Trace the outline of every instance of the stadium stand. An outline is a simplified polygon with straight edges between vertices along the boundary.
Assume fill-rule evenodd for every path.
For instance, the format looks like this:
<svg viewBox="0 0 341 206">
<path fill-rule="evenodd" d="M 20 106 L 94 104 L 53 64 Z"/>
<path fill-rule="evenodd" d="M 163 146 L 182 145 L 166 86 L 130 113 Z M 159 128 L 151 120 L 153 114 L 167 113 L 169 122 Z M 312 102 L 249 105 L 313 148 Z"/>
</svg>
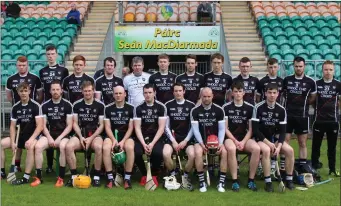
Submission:
<svg viewBox="0 0 341 206">
<path fill-rule="evenodd" d="M 319 60 L 326 59 L 333 60 L 340 59 L 340 2 L 287 2 L 250 2 L 252 12 L 256 19 L 258 31 L 262 39 L 266 55 L 270 57 L 274 57 L 280 60 L 292 61 L 296 55 L 300 55 L 308 60 Z M 314 76 L 320 79 L 322 74 L 320 65 L 317 65 L 317 70 L 315 75 L 314 65 L 308 63 L 306 71 L 307 75 Z M 336 74 L 336 78 L 340 80 L 340 65 L 338 62 L 335 67 Z M 287 73 L 293 73 L 293 67 L 291 63 L 286 63 L 286 69 Z"/>
<path fill-rule="evenodd" d="M 57 62 L 64 64 L 65 59 L 69 54 L 72 49 L 74 39 L 78 36 L 77 25 L 68 24 L 65 17 L 70 9 L 70 4 L 73 2 L 19 2 L 22 9 L 20 17 L 15 19 L 10 17 L 6 18 L 1 26 L 1 46 L 2 50 L 1 54 L 3 75 L 1 80 L 3 85 L 6 81 L 8 76 L 16 72 L 16 69 L 12 69 L 13 62 L 6 65 L 4 61 L 16 60 L 17 57 L 21 55 L 26 55 L 30 63 L 38 60 L 46 60 L 45 51 L 45 46 L 49 44 L 53 44 L 57 46 L 58 55 Z M 80 12 L 82 21 L 86 17 L 89 7 L 89 2 L 75 2 L 77 4 L 77 8 Z M 44 64 L 40 63 L 38 64 L 30 64 L 30 69 L 37 74 Z"/>
</svg>

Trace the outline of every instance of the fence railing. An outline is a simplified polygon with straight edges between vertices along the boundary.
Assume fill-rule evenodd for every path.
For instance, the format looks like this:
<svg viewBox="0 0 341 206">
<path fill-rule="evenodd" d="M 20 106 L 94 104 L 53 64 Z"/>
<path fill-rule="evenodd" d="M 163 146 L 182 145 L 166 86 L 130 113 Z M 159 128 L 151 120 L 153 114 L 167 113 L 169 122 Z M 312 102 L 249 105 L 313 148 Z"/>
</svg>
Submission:
<svg viewBox="0 0 341 206">
<path fill-rule="evenodd" d="M 171 62 L 169 68 L 170 71 L 178 75 L 179 74 L 184 73 L 186 70 L 185 62 Z M 211 66 L 207 63 L 209 62 L 197 62 L 197 66 L 196 71 L 199 73 L 204 74 L 209 71 L 210 67 Z"/>
<path fill-rule="evenodd" d="M 103 61 L 106 57 L 110 57 L 113 56 L 114 50 L 114 29 L 115 19 L 113 14 L 111 21 L 107 31 L 105 39 L 103 43 L 101 52 L 98 59 L 96 66 L 96 70 L 102 69 L 103 67 Z"/>
</svg>

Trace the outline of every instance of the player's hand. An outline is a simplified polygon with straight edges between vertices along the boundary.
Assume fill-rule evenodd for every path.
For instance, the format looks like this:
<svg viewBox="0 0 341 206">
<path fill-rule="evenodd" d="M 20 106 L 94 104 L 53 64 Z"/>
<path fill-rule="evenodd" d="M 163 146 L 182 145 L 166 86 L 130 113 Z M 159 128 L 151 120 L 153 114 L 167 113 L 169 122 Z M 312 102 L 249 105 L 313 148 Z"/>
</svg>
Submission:
<svg viewBox="0 0 341 206">
<path fill-rule="evenodd" d="M 30 139 L 26 141 L 25 144 L 25 148 L 28 149 L 29 149 L 30 146 L 32 142 L 32 140 Z"/>
<path fill-rule="evenodd" d="M 184 148 L 187 144 L 188 142 L 185 140 L 181 141 L 178 145 L 178 149 L 179 148 L 178 150 L 185 149 Z"/>
<path fill-rule="evenodd" d="M 273 156 L 277 157 L 279 154 L 281 150 L 281 146 L 283 145 L 279 144 L 276 148 L 274 152 L 273 151 Z"/>
<path fill-rule="evenodd" d="M 84 137 L 80 137 L 80 142 L 83 149 L 85 149 L 85 138 Z"/>
<path fill-rule="evenodd" d="M 202 148 L 204 153 L 207 153 L 208 150 L 206 146 L 202 143 L 200 143 L 200 145 Z"/>
<path fill-rule="evenodd" d="M 239 148 L 240 142 L 236 139 L 233 141 L 237 149 Z"/>
<path fill-rule="evenodd" d="M 114 148 L 118 145 L 116 139 L 112 139 L 112 142 L 111 151 L 114 152 Z"/>
<path fill-rule="evenodd" d="M 218 149 L 216 153 L 218 155 L 220 155 L 224 146 L 223 144 L 219 144 L 218 148 L 216 149 Z"/>
<path fill-rule="evenodd" d="M 59 148 L 59 147 L 61 140 L 59 137 L 54 141 L 54 146 L 55 148 Z"/>
<path fill-rule="evenodd" d="M 121 141 L 118 143 L 117 142 L 117 146 L 121 147 L 120 148 L 120 151 L 123 151 L 124 149 L 124 144 L 125 142 L 123 140 Z"/>
<path fill-rule="evenodd" d="M 269 148 L 270 146 L 271 153 L 273 153 L 276 149 L 276 148 L 275 144 L 271 143 L 268 143 Z"/>
<path fill-rule="evenodd" d="M 11 146 L 12 152 L 14 153 L 17 147 L 15 143 L 13 142 L 12 141 Z"/>
<path fill-rule="evenodd" d="M 237 148 L 238 150 L 242 151 L 243 150 L 245 146 L 245 142 L 244 141 L 240 141 L 242 142 L 239 142 L 239 144 Z"/>
<path fill-rule="evenodd" d="M 51 147 L 55 147 L 55 141 L 54 140 L 51 136 L 47 138 L 48 142 L 48 145 Z"/>
<path fill-rule="evenodd" d="M 144 145 L 142 145 L 146 154 L 150 154 L 149 153 L 148 145 L 144 143 L 142 144 Z"/>
<path fill-rule="evenodd" d="M 150 155 L 153 149 L 154 145 L 155 144 L 151 143 L 147 146 L 148 148 L 148 154 Z"/>
<path fill-rule="evenodd" d="M 172 141 L 172 145 L 174 149 L 174 151 L 175 149 L 177 153 L 180 149 L 179 146 L 179 145 L 175 140 L 173 143 Z"/>
<path fill-rule="evenodd" d="M 90 138 L 86 138 L 84 139 L 85 149 L 88 150 L 89 148 L 91 143 L 91 139 Z"/>
</svg>

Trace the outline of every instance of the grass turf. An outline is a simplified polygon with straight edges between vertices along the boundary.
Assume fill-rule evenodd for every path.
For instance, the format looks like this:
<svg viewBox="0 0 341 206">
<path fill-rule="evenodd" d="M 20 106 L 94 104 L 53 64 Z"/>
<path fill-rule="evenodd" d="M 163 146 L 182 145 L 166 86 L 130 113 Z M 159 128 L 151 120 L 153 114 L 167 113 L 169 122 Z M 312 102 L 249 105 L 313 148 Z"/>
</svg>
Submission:
<svg viewBox="0 0 341 206">
<path fill-rule="evenodd" d="M 246 188 L 247 180 L 247 169 L 244 165 L 241 170 L 241 189 L 239 193 L 235 193 L 231 191 L 231 182 L 229 178 L 226 185 L 227 191 L 224 193 L 218 193 L 215 187 L 217 180 L 211 181 L 211 186 L 206 193 L 198 192 L 197 177 L 191 177 L 195 184 L 195 191 L 191 192 L 182 190 L 174 191 L 167 191 L 159 187 L 155 192 L 148 192 L 138 184 L 138 179 L 141 174 L 136 174 L 133 180 L 133 190 L 126 191 L 122 188 L 114 188 L 110 190 L 104 188 L 105 178 L 102 178 L 102 187 L 82 190 L 73 188 L 54 188 L 56 178 L 54 174 L 47 175 L 43 173 L 44 179 L 44 183 L 38 187 L 32 188 L 28 185 L 18 186 L 13 186 L 6 183 L 6 179 L 1 181 L 1 205 L 9 205 L 13 206 L 20 205 L 40 205 L 44 206 L 61 205 L 97 205 L 95 206 L 107 205 L 194 205 L 198 206 L 203 205 L 293 205 L 297 206 L 300 205 L 329 205 L 340 205 L 340 178 L 334 178 L 333 182 L 311 188 L 306 191 L 298 191 L 300 190 L 288 191 L 283 194 L 277 192 L 278 181 L 273 183 L 275 192 L 271 194 L 265 192 L 263 181 L 257 180 L 258 193 L 250 191 Z M 323 161 L 323 168 L 319 171 L 323 179 L 328 178 L 327 142 L 323 141 L 320 161 Z M 83 172 L 83 167 L 84 159 L 83 154 L 79 153 L 78 158 L 79 166 L 78 170 Z M 340 168 L 340 142 L 338 140 L 336 168 Z M 8 172 L 11 156 L 10 151 L 6 151 L 7 157 L 6 172 Z M 293 145 L 297 156 L 298 147 L 296 139 L 291 141 Z M 16 173 L 17 177 L 21 178 L 23 173 Z M 308 148 L 311 148 L 311 141 L 308 141 Z"/>
</svg>

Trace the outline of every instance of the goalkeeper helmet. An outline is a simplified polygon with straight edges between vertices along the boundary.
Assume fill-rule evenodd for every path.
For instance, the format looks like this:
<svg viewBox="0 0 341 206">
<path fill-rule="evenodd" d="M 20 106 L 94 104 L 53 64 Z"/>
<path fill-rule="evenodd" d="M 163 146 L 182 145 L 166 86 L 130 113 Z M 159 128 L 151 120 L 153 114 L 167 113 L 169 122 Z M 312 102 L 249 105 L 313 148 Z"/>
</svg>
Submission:
<svg viewBox="0 0 341 206">
<path fill-rule="evenodd" d="M 89 176 L 81 175 L 77 175 L 73 180 L 73 186 L 77 188 L 84 189 L 86 189 L 90 187 L 91 183 L 91 178 Z"/>
<path fill-rule="evenodd" d="M 124 163 L 125 163 L 126 159 L 126 153 L 123 151 L 116 153 L 112 153 L 112 161 L 115 163 L 113 164 L 120 165 Z"/>
</svg>

